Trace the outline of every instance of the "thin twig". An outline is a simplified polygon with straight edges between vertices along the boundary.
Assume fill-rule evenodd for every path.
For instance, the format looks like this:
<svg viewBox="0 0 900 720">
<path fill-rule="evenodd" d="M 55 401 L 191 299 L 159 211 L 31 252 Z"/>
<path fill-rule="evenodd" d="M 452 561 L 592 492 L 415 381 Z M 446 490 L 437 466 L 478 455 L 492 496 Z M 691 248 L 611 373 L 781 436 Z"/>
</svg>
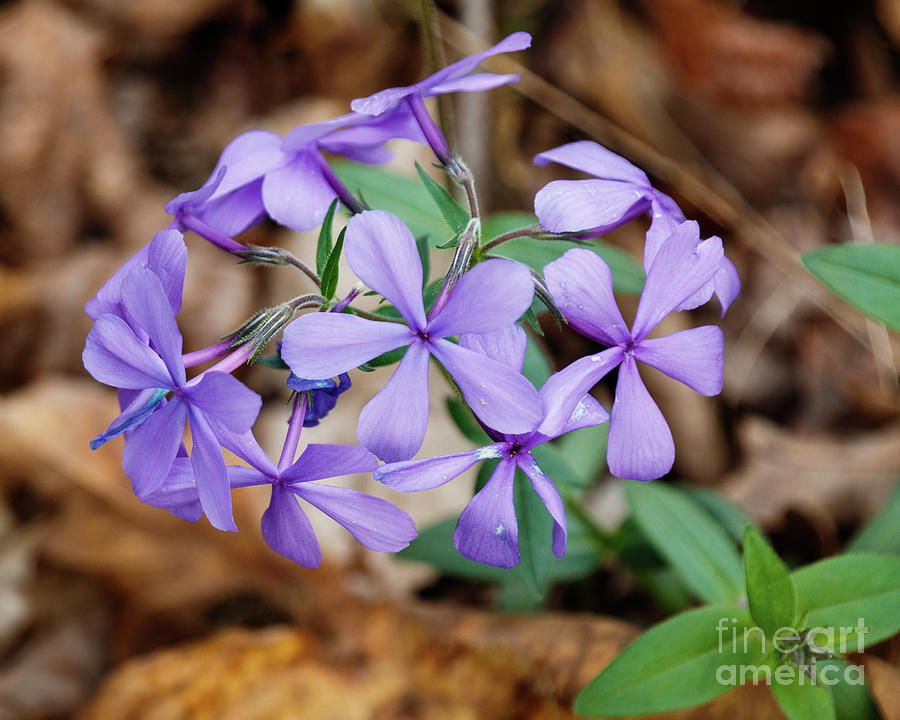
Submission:
<svg viewBox="0 0 900 720">
<path fill-rule="evenodd" d="M 529 226 L 513 230 L 502 234 L 494 238 L 482 247 L 482 251 L 486 253 L 495 247 L 505 242 L 519 237 L 532 236 L 545 232 L 544 228 L 539 224 Z"/>
</svg>

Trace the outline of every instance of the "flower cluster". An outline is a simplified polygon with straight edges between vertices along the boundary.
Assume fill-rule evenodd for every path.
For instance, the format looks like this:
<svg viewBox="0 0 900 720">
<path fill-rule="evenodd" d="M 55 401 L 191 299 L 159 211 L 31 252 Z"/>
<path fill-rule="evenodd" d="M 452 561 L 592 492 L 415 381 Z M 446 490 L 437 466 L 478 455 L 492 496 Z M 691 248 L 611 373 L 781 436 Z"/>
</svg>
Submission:
<svg viewBox="0 0 900 720">
<path fill-rule="evenodd" d="M 630 329 L 614 301 L 610 268 L 588 247 L 570 250 L 537 273 L 515 260 L 493 257 L 482 242 L 471 176 L 428 113 L 424 98 L 444 93 L 487 90 L 517 80 L 516 76 L 473 72 L 485 57 L 528 48 L 530 36 L 517 32 L 490 49 L 457 62 L 413 86 L 389 89 L 352 102 L 350 114 L 296 128 L 284 138 L 262 129 L 243 133 L 226 147 L 206 184 L 169 202 L 173 223 L 124 264 L 85 306 L 95 323 L 85 343 L 84 366 L 97 380 L 118 389 L 121 413 L 92 443 L 93 448 L 124 434 L 123 466 L 139 499 L 194 522 L 204 515 L 219 530 L 236 530 L 231 507 L 232 490 L 255 485 L 271 486 L 271 503 L 262 517 L 262 535 L 274 550 L 308 568 L 320 564 L 321 550 L 298 499 L 328 514 L 366 547 L 387 552 L 403 549 L 417 534 L 412 518 L 389 502 L 355 490 L 316 482 L 353 473 L 369 473 L 389 488 L 402 492 L 427 490 L 447 482 L 484 460 L 497 460 L 496 469 L 460 515 L 454 538 L 457 550 L 469 559 L 510 568 L 520 559 L 514 490 L 519 472 L 543 503 L 553 521 L 552 551 L 563 556 L 567 538 L 565 505 L 555 483 L 540 467 L 531 450 L 569 432 L 610 422 L 608 464 L 614 475 L 641 480 L 659 478 L 672 468 L 675 447 L 667 424 L 641 381 L 636 361 L 648 363 L 705 395 L 718 394 L 722 383 L 723 334 L 711 325 L 652 339 L 648 334 L 671 312 L 704 304 L 715 292 L 724 311 L 738 293 L 739 282 L 718 238 L 701 239 L 698 224 L 687 220 L 672 199 L 653 188 L 644 172 L 591 141 L 574 143 L 537 155 L 536 163 L 557 162 L 591 174 L 593 179 L 550 182 L 534 199 L 543 233 L 555 236 L 594 237 L 646 213 L 652 217 L 644 255 L 646 282 Z M 451 268 L 435 292 L 427 293 L 420 247 L 403 221 L 389 211 L 369 209 L 340 182 L 325 153 L 368 163 L 382 163 L 391 156 L 384 143 L 399 138 L 427 144 L 451 177 L 469 190 L 471 221 L 458 238 Z M 320 289 L 257 315 L 242 328 L 206 348 L 184 354 L 177 322 L 188 256 L 183 233 L 190 231 L 240 258 L 298 266 Z M 360 283 L 345 299 L 333 297 L 328 279 L 285 251 L 247 246 L 233 238 L 266 216 L 292 230 L 308 230 L 323 224 L 336 197 L 351 215 L 335 249 L 327 237 L 326 252 L 343 254 Z M 578 332 L 608 347 L 553 374 L 539 390 L 522 374 L 527 338 L 520 322 L 531 312 L 537 283 L 540 297 Z M 291 371 L 284 381 L 294 397 L 279 461 L 269 459 L 252 434 L 262 399 L 231 374 L 256 355 L 282 330 L 275 365 Z M 429 364 L 433 358 L 491 442 L 470 452 L 414 460 L 425 436 L 429 410 Z M 351 384 L 351 372 L 396 350 L 403 353 L 392 376 L 359 414 L 356 445 L 309 445 L 298 455 L 301 430 L 324 420 Z M 594 384 L 618 366 L 618 383 L 610 413 L 589 394 Z M 365 287 L 382 299 L 377 313 L 355 306 Z M 243 462 L 227 466 L 223 448 Z M 211 362 L 211 366 L 189 378 L 188 370 Z M 191 448 L 184 444 L 188 424 Z"/>
</svg>

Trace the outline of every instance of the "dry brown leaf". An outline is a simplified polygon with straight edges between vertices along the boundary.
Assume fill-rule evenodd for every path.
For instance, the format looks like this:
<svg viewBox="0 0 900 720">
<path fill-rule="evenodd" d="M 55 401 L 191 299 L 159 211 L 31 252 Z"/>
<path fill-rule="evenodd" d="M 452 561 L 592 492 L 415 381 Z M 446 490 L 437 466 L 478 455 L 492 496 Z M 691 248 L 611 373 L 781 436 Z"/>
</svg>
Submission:
<svg viewBox="0 0 900 720">
<path fill-rule="evenodd" d="M 868 686 L 882 716 L 883 720 L 900 720 L 900 671 L 898 667 L 876 657 L 867 657 L 864 663 Z"/>
</svg>

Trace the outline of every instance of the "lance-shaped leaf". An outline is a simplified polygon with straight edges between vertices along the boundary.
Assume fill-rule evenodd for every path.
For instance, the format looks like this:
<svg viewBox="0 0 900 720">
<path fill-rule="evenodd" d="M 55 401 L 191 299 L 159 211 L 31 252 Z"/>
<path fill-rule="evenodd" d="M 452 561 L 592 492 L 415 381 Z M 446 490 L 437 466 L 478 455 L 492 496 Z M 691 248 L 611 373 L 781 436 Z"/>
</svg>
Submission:
<svg viewBox="0 0 900 720">
<path fill-rule="evenodd" d="M 771 638 L 779 628 L 793 628 L 795 620 L 796 608 L 795 592 L 789 571 L 758 530 L 751 525 L 747 525 L 744 536 L 744 563 L 747 592 L 750 612 L 757 625 Z"/>
<path fill-rule="evenodd" d="M 340 199 L 335 198 L 328 210 L 321 226 L 317 244 L 316 257 L 317 274 L 321 277 L 325 270 L 327 261 L 333 249 L 332 232 L 334 215 Z"/>
<path fill-rule="evenodd" d="M 786 670 L 791 669 L 790 673 L 781 673 L 783 680 L 778 680 L 778 670 L 770 687 L 777 702 L 789 720 L 835 720 L 836 716 L 833 700 L 829 688 L 821 684 L 817 685 L 800 668 L 793 664 L 781 667 Z"/>
<path fill-rule="evenodd" d="M 321 292 L 326 301 L 334 298 L 337 287 L 339 270 L 339 262 L 344 242 L 345 230 L 342 230 L 338 237 L 337 241 L 331 251 L 325 264 L 321 277 Z"/>
<path fill-rule="evenodd" d="M 434 180 L 424 171 L 417 161 L 415 165 L 418 175 L 441 214 L 455 234 L 459 234 L 465 230 L 470 218 L 469 214 Z"/>
<path fill-rule="evenodd" d="M 851 540 L 845 548 L 846 552 L 883 553 L 900 554 L 900 485 L 898 485 L 886 506 L 861 529 Z"/>
</svg>

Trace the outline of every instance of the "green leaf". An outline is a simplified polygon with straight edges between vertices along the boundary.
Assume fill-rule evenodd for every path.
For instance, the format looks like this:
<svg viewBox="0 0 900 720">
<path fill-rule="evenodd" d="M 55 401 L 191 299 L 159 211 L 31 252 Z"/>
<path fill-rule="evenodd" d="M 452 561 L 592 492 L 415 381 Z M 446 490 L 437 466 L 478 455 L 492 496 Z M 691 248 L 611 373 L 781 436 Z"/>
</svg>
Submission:
<svg viewBox="0 0 900 720">
<path fill-rule="evenodd" d="M 570 466 L 575 472 L 572 484 L 579 488 L 587 488 L 593 485 L 605 467 L 605 463 L 609 424 L 606 422 L 600 425 L 581 429 L 570 432 L 559 439 L 556 447 L 565 458 Z"/>
<path fill-rule="evenodd" d="M 781 628 L 794 629 L 796 610 L 795 593 L 789 570 L 756 528 L 747 524 L 744 537 L 744 564 L 747 593 L 750 613 L 757 624 L 770 638 Z"/>
<path fill-rule="evenodd" d="M 719 493 L 709 489 L 686 486 L 679 488 L 684 491 L 711 516 L 738 542 L 742 542 L 746 526 L 753 523 L 752 519 L 739 507 L 726 499 Z"/>
<path fill-rule="evenodd" d="M 346 227 L 340 233 L 337 240 L 328 257 L 321 275 L 321 292 L 323 297 L 327 300 L 334 298 L 337 287 L 339 268 L 339 262 L 343 246 Z"/>
<path fill-rule="evenodd" d="M 846 661 L 835 659 L 817 661 L 816 666 L 818 676 L 823 684 L 830 688 L 835 709 L 838 720 L 879 720 L 879 714 L 864 682 L 864 671 L 857 665 L 852 665 Z"/>
<path fill-rule="evenodd" d="M 461 233 L 465 230 L 470 219 L 469 213 L 464 209 L 434 180 L 422 169 L 418 162 L 415 163 L 416 170 L 422 182 L 441 214 L 455 234 Z"/>
<path fill-rule="evenodd" d="M 773 679 L 770 687 L 774 697 L 789 720 L 834 720 L 836 716 L 831 691 L 823 685 L 815 685 L 812 680 L 792 664 L 779 667 L 786 668 L 793 666 L 793 671 L 790 678 L 784 672 L 785 682 Z"/>
<path fill-rule="evenodd" d="M 321 226 L 317 244 L 316 257 L 316 262 L 317 274 L 321 277 L 325 270 L 325 266 L 333 248 L 332 237 L 333 218 L 340 200 L 336 197 L 330 206 Z"/>
<path fill-rule="evenodd" d="M 722 528 L 713 519 L 685 494 L 659 482 L 645 483 L 626 481 L 625 492 L 636 521 L 646 537 L 667 561 L 690 589 L 700 598 L 710 603 L 735 602 L 742 596 L 744 589 L 742 564 L 734 544 Z"/>
<path fill-rule="evenodd" d="M 271 354 L 269 355 L 261 356 L 256 359 L 256 363 L 275 369 L 284 370 L 289 370 L 289 366 L 283 361 L 279 354 Z"/>
<path fill-rule="evenodd" d="M 480 425 L 469 407 L 461 400 L 455 396 L 447 396 L 446 401 L 446 406 L 449 414 L 455 425 L 466 438 L 479 446 L 489 445 L 492 441 Z"/>
<path fill-rule="evenodd" d="M 803 255 L 803 263 L 821 281 L 833 291 L 864 312 L 885 323 L 894 329 L 900 331 L 900 245 L 878 244 L 833 245 Z"/>
<path fill-rule="evenodd" d="M 522 374 L 537 388 L 540 388 L 552 374 L 552 369 L 542 349 L 540 344 L 530 333 L 526 333 L 527 337 L 526 351 L 522 370 Z"/>
<path fill-rule="evenodd" d="M 676 710 L 702 704 L 726 692 L 741 682 L 741 665 L 760 665 L 765 655 L 758 632 L 752 632 L 753 624 L 746 609 L 724 606 L 711 606 L 688 611 L 657 625 L 639 637 L 612 661 L 575 700 L 576 713 L 590 717 L 620 717 Z"/>
<path fill-rule="evenodd" d="M 430 249 L 427 236 L 421 236 L 416 239 L 416 245 L 422 267 L 423 279 L 423 290 L 427 288 L 431 269 L 430 256 Z"/>
<path fill-rule="evenodd" d="M 417 538 L 412 541 L 408 547 L 395 554 L 401 560 L 424 562 L 449 575 L 466 579 L 503 582 L 511 571 L 475 562 L 464 557 L 457 552 L 453 542 L 454 533 L 458 517 L 453 516 L 421 530 Z"/>
<path fill-rule="evenodd" d="M 548 511 L 524 474 L 516 467 L 514 497 L 518 534 L 520 561 L 515 567 L 526 586 L 538 597 L 544 597 L 549 581 L 549 570 L 553 556 L 551 547 L 553 521 Z"/>
<path fill-rule="evenodd" d="M 341 181 L 353 192 L 361 191 L 372 208 L 387 210 L 401 218 L 415 237 L 427 235 L 432 243 L 437 244 L 444 242 L 448 237 L 447 225 L 424 186 L 416 179 L 379 167 L 346 161 L 336 161 L 332 166 Z"/>
<path fill-rule="evenodd" d="M 813 640 L 837 653 L 860 651 L 900 631 L 900 555 L 854 554 L 826 559 L 792 572 L 792 578 L 796 591 L 798 610 L 805 628 L 823 628 L 827 637 L 823 638 L 820 632 Z"/>
<path fill-rule="evenodd" d="M 898 484 L 887 505 L 874 517 L 851 539 L 846 548 L 845 552 L 867 552 L 900 554 L 900 484 Z"/>
</svg>

